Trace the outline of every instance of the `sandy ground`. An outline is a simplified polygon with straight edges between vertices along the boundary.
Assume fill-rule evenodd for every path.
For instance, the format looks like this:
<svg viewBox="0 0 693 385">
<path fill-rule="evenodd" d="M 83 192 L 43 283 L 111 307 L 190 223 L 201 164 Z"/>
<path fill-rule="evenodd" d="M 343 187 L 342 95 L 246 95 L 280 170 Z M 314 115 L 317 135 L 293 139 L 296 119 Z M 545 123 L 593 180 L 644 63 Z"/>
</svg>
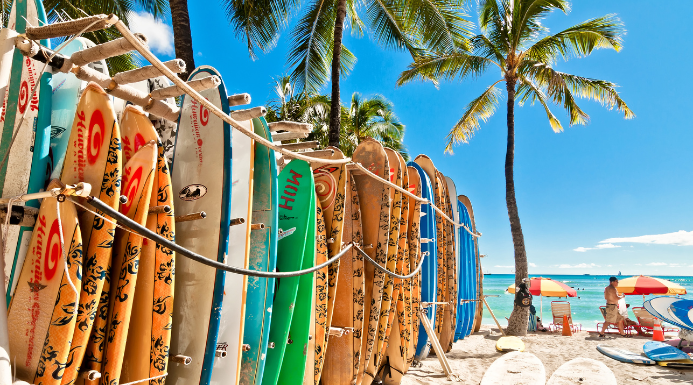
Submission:
<svg viewBox="0 0 693 385">
<path fill-rule="evenodd" d="M 642 346 L 651 339 L 643 337 L 624 338 L 607 334 L 606 338 L 598 338 L 597 333 L 590 333 L 583 331 L 567 338 L 558 333 L 532 333 L 522 338 L 526 347 L 525 351 L 535 354 L 544 364 L 548 380 L 555 370 L 565 362 L 578 357 L 592 358 L 602 362 L 613 371 L 619 384 L 655 384 L 659 385 L 693 383 L 693 370 L 679 370 L 656 366 L 648 366 L 622 363 L 601 354 L 595 347 L 599 344 L 605 344 L 629 350 L 635 353 L 642 353 Z M 452 351 L 446 355 L 454 373 L 461 378 L 463 382 L 452 382 L 447 380 L 436 356 L 432 355 L 423 362 L 421 367 L 411 368 L 402 381 L 403 385 L 420 384 L 479 384 L 487 368 L 504 353 L 496 352 L 495 343 L 501 336 L 496 326 L 483 325 L 480 331 L 454 344 Z"/>
</svg>

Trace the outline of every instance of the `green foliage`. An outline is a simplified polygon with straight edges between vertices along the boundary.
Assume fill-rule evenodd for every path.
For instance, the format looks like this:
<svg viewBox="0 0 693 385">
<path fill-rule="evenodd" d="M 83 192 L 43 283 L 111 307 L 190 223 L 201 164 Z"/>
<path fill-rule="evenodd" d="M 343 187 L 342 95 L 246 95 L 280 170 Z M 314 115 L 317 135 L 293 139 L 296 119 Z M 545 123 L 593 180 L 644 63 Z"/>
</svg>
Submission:
<svg viewBox="0 0 693 385">
<path fill-rule="evenodd" d="M 570 10 L 570 1 L 564 0 L 480 0 L 479 5 L 479 26 L 482 33 L 471 38 L 469 47 L 458 46 L 453 50 L 434 50 L 417 55 L 398 80 L 399 85 L 418 80 L 438 81 L 478 77 L 490 68 L 500 69 L 502 77 L 463 110 L 462 117 L 449 133 L 446 150 L 451 152 L 454 144 L 467 141 L 480 126 L 481 121 L 485 122 L 493 115 L 501 98 L 501 91 L 494 86 L 503 80 L 515 86 L 520 106 L 527 101 L 540 103 L 545 110 L 551 127 L 556 132 L 562 131 L 562 125 L 551 111 L 548 102 L 561 106 L 567 111 L 570 124 L 586 124 L 590 118 L 577 104 L 577 98 L 597 101 L 609 109 L 617 108 L 627 120 L 635 116 L 616 91 L 617 85 L 611 82 L 559 72 L 553 68 L 559 59 L 580 58 L 590 55 L 594 50 L 605 48 L 619 51 L 622 47 L 622 38 L 625 32 L 622 22 L 614 15 L 608 15 L 583 22 L 554 34 L 541 24 L 542 19 L 556 10 L 566 13 Z"/>
<path fill-rule="evenodd" d="M 353 93 L 350 106 L 342 106 L 340 132 L 340 149 L 346 156 L 350 156 L 361 141 L 369 137 L 379 140 L 386 146 L 400 152 L 406 160 L 410 159 L 403 142 L 405 127 L 398 119 L 394 112 L 394 105 L 379 94 L 369 98 L 363 98 L 359 93 Z M 276 97 L 269 102 L 266 118 L 268 122 L 287 120 L 313 124 L 313 130 L 307 139 L 318 141 L 322 149 L 328 146 L 328 133 L 331 102 L 329 96 L 308 92 L 296 92 L 296 87 L 289 76 L 283 76 L 275 81 L 274 89 Z"/>
</svg>

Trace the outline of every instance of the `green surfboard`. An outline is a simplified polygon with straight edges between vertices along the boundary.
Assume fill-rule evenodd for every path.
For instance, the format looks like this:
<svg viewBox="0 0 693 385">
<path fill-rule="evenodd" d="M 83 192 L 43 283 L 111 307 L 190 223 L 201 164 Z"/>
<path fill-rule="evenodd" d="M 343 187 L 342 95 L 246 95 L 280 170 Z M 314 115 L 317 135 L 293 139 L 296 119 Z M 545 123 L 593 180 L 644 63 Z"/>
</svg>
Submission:
<svg viewBox="0 0 693 385">
<path fill-rule="evenodd" d="M 315 198 L 313 174 L 309 164 L 301 160 L 293 160 L 283 169 L 278 178 L 279 196 L 278 204 L 279 230 L 277 252 L 277 271 L 282 272 L 299 270 L 313 265 L 315 254 Z M 307 303 L 310 307 L 312 287 L 305 288 L 305 284 L 301 285 L 301 294 L 310 296 L 297 298 L 300 283 L 304 281 L 312 281 L 312 274 L 302 276 L 277 279 L 269 337 L 270 346 L 275 347 L 268 349 L 262 385 L 277 385 L 282 367 L 286 365 L 287 372 L 284 376 L 289 376 L 288 371 L 298 372 L 299 366 L 294 366 L 293 359 L 298 359 L 292 349 L 287 350 L 292 353 L 285 354 L 289 337 L 297 339 L 288 345 L 300 344 L 303 340 L 303 334 L 289 336 L 294 311 L 299 315 L 294 326 L 304 323 L 306 331 L 305 339 L 307 343 L 309 312 L 300 309 Z M 303 370 L 301 370 L 301 379 L 287 379 L 278 383 L 301 383 Z"/>
</svg>

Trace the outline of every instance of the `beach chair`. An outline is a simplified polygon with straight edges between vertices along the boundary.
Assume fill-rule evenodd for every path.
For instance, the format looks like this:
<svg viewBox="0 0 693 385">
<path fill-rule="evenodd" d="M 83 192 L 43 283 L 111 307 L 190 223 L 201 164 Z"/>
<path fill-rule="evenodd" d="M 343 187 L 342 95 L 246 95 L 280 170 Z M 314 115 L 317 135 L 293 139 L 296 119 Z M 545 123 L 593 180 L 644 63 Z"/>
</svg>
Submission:
<svg viewBox="0 0 693 385">
<path fill-rule="evenodd" d="M 610 334 L 614 333 L 617 334 L 619 333 L 618 329 L 618 325 L 613 323 L 608 323 L 607 327 L 605 331 L 606 334 Z M 606 321 L 606 306 L 600 306 L 599 308 L 604 320 L 604 322 L 597 323 L 596 327 L 598 332 L 600 332 L 602 326 Z M 629 334 L 633 334 L 637 330 L 631 325 L 627 325 L 624 321 L 624 333 Z"/>
<path fill-rule="evenodd" d="M 637 320 L 637 324 L 640 328 L 644 329 L 645 332 L 652 333 L 654 327 L 655 317 L 651 314 L 643 307 L 633 307 L 632 310 Z M 663 332 L 678 332 L 678 329 L 670 328 L 665 327 L 661 322 Z"/>
<path fill-rule="evenodd" d="M 572 319 L 571 307 L 569 301 L 552 301 L 551 304 L 552 314 L 553 318 L 553 322 L 549 325 L 549 329 L 553 331 L 557 331 L 562 330 L 564 326 L 563 321 L 564 316 L 567 316 L 569 326 L 572 332 L 576 332 L 581 331 L 583 325 L 574 323 Z"/>
</svg>

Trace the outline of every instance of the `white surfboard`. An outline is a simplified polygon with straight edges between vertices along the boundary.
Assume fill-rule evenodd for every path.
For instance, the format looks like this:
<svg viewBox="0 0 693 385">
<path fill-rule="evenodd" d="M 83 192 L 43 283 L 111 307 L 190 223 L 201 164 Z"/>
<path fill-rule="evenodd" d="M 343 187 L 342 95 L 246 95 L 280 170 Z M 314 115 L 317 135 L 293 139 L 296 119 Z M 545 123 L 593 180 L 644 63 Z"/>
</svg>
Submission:
<svg viewBox="0 0 693 385">
<path fill-rule="evenodd" d="M 571 385 L 575 384 L 588 385 L 616 385 L 617 383 L 614 373 L 602 362 L 592 359 L 580 357 L 567 362 L 560 366 L 553 374 L 546 385 Z"/>
<path fill-rule="evenodd" d="M 252 141 L 249 137 L 234 129 L 232 133 L 233 158 L 232 169 L 233 180 L 232 184 L 231 213 L 231 219 L 244 219 L 244 224 L 230 226 L 229 233 L 228 265 L 243 268 L 248 268 L 250 225 L 252 205 L 253 146 Z M 244 330 L 245 307 L 247 276 L 238 274 L 226 274 L 217 346 L 217 350 L 226 351 L 226 357 L 215 357 L 213 366 L 211 383 L 221 385 L 236 384 L 240 375 L 242 338 Z M 239 122 L 249 130 L 253 130 L 252 121 Z"/>
<path fill-rule="evenodd" d="M 543 364 L 535 355 L 525 352 L 519 352 L 515 351 L 506 354 L 494 361 L 485 373 L 481 381 L 480 385 L 544 385 L 546 382 L 546 372 Z"/>
</svg>

